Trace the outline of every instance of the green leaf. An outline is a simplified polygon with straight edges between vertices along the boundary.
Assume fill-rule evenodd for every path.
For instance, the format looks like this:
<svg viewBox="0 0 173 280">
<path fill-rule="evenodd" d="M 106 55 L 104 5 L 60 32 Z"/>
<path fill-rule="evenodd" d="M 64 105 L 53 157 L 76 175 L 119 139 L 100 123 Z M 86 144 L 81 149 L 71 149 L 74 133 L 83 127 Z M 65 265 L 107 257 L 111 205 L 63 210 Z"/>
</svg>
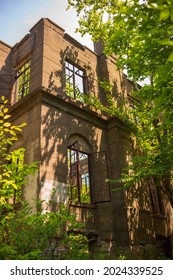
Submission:
<svg viewBox="0 0 173 280">
<path fill-rule="evenodd" d="M 168 19 L 170 15 L 170 11 L 167 9 L 163 10 L 162 10 L 160 14 L 160 19 L 163 20 L 167 20 Z"/>
<path fill-rule="evenodd" d="M 5 114 L 4 119 L 8 119 L 12 116 L 10 115 L 6 115 Z"/>
<path fill-rule="evenodd" d="M 168 61 L 173 62 L 173 51 L 172 51 L 168 59 Z"/>
<path fill-rule="evenodd" d="M 173 46 L 173 41 L 171 41 L 167 39 L 162 39 L 164 40 L 160 40 L 159 43 L 162 45 Z"/>
<path fill-rule="evenodd" d="M 4 110 L 4 114 L 6 114 L 8 112 L 8 108 L 4 108 L 3 112 Z"/>
<path fill-rule="evenodd" d="M 11 123 L 7 122 L 6 122 L 2 125 L 5 127 L 10 127 L 11 125 Z"/>
</svg>

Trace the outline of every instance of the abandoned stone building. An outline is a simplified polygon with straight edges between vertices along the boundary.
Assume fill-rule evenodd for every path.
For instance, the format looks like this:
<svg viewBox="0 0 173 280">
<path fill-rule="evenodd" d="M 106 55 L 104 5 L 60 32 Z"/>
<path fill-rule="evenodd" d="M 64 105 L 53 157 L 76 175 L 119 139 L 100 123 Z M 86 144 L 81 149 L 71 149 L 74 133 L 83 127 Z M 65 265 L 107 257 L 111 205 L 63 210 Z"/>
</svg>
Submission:
<svg viewBox="0 0 173 280">
<path fill-rule="evenodd" d="M 29 33 L 18 43 L 11 47 L 0 40 L 0 95 L 4 95 L 10 102 L 10 111 L 13 123 L 18 124 L 26 121 L 27 125 L 15 144 L 15 148 L 26 147 L 25 158 L 26 164 L 35 161 L 40 161 L 38 172 L 30 180 L 24 191 L 24 196 L 34 208 L 34 199 L 39 198 L 48 202 L 53 189 L 57 205 L 61 202 L 68 203 L 71 208 L 78 215 L 78 219 L 86 222 L 85 232 L 92 247 L 97 246 L 103 251 L 114 251 L 116 243 L 144 253 L 151 252 L 156 244 L 162 244 L 167 254 L 171 252 L 171 244 L 173 229 L 173 212 L 167 199 L 154 189 L 136 188 L 115 192 L 117 185 L 106 183 L 106 179 L 111 178 L 118 179 L 130 153 L 131 145 L 130 130 L 119 118 L 106 116 L 83 102 L 84 96 L 92 94 L 100 99 L 105 104 L 106 100 L 104 90 L 100 85 L 100 81 L 108 81 L 112 86 L 112 94 L 115 102 L 120 99 L 128 99 L 133 89 L 133 85 L 122 72 L 116 69 L 114 56 L 108 57 L 103 54 L 101 44 L 95 42 L 93 51 L 82 45 L 65 32 L 62 28 L 47 18 L 43 18 L 33 26 Z M 45 211 L 49 210 L 45 204 L 43 206 Z"/>
</svg>

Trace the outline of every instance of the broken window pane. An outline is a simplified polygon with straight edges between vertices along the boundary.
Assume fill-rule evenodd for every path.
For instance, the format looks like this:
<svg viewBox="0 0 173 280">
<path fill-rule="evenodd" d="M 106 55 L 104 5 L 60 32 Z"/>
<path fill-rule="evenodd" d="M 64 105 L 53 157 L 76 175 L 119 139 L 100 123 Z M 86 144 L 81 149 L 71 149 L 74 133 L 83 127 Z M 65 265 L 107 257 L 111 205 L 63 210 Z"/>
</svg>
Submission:
<svg viewBox="0 0 173 280">
<path fill-rule="evenodd" d="M 72 146 L 70 146 L 68 150 L 69 175 L 70 191 L 70 199 L 74 202 L 78 202 L 89 203 L 91 202 L 90 195 L 90 186 L 89 165 L 89 155 L 86 153 L 80 151 Z"/>
<path fill-rule="evenodd" d="M 66 61 L 65 63 L 65 67 L 66 85 L 66 94 L 72 98 L 73 98 L 79 101 L 83 102 L 84 88 L 84 71 L 80 69 L 76 66 Z"/>
</svg>

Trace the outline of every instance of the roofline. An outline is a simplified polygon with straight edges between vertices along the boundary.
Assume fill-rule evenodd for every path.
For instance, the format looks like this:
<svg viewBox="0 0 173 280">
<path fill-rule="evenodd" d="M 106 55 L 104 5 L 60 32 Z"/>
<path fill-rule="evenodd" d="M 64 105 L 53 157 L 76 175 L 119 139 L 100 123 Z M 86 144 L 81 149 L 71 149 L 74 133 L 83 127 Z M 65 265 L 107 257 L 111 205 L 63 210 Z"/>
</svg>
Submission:
<svg viewBox="0 0 173 280">
<path fill-rule="evenodd" d="M 52 24 L 57 27 L 62 31 L 65 32 L 65 29 L 64 29 L 53 21 L 48 18 L 41 18 L 29 31 L 29 32 L 33 32 L 31 31 L 42 21 L 48 21 Z"/>
<path fill-rule="evenodd" d="M 9 48 L 12 48 L 12 46 L 1 40 L 0 39 L 0 44 L 4 45 Z"/>
</svg>

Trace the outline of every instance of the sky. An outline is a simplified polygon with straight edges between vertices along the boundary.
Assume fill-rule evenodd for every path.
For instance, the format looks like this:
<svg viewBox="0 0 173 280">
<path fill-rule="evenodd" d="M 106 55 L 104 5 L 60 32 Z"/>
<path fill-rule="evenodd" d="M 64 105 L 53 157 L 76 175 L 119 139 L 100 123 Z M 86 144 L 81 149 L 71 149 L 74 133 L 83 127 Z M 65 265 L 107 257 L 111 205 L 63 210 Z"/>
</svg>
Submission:
<svg viewBox="0 0 173 280">
<path fill-rule="evenodd" d="M 80 37 L 82 36 L 78 33 L 75 33 L 75 30 L 78 25 L 77 20 L 76 12 L 71 7 L 70 10 L 66 10 L 67 6 L 67 0 L 0 0 L 0 40 L 12 46 L 19 42 L 40 19 L 44 17 L 50 19 L 62 27 L 65 31 L 67 33 L 84 45 L 85 45 L 91 49 L 93 49 L 93 45 L 91 41 L 89 36 Z"/>
</svg>

